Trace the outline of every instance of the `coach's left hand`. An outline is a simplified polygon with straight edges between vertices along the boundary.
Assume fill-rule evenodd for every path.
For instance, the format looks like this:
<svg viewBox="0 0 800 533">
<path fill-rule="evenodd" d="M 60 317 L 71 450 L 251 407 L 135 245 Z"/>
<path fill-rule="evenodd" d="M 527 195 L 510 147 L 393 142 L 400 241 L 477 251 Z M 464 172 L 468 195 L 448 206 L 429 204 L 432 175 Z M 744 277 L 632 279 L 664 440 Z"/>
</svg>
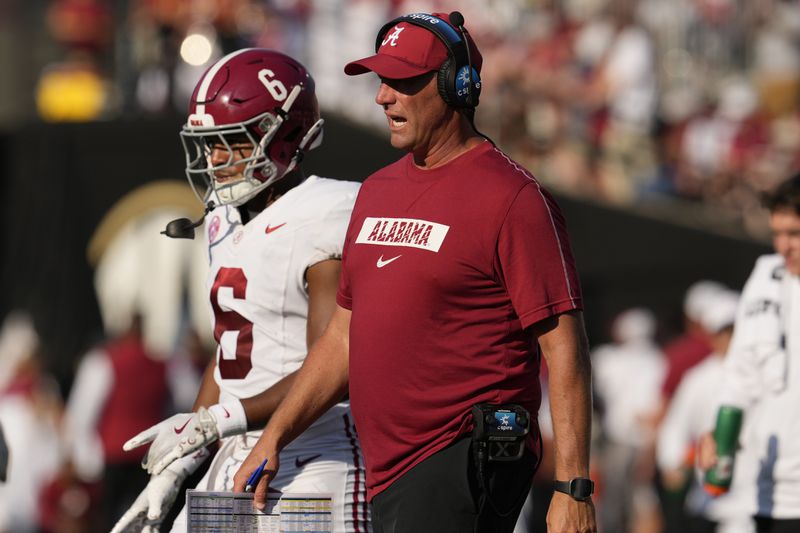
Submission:
<svg viewBox="0 0 800 533">
<path fill-rule="evenodd" d="M 548 533 L 596 533 L 595 510 L 592 500 L 579 501 L 575 500 L 569 495 L 558 492 L 554 492 L 546 519 Z"/>
</svg>

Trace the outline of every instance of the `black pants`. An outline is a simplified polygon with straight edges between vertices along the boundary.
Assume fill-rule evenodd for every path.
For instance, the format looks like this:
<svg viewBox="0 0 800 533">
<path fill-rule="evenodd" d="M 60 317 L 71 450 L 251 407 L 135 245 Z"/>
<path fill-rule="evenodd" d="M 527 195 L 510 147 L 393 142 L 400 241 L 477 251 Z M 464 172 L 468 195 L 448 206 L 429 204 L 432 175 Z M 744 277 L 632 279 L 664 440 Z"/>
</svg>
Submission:
<svg viewBox="0 0 800 533">
<path fill-rule="evenodd" d="M 527 449 L 520 460 L 512 462 L 489 462 L 486 471 L 490 497 L 481 505 L 481 491 L 474 462 L 470 438 L 464 438 L 418 464 L 373 499 L 372 520 L 374 533 L 511 533 L 530 487 L 537 463 L 536 456 Z"/>
<path fill-rule="evenodd" d="M 716 533 L 718 525 L 718 523 L 697 515 L 688 515 L 685 520 L 688 533 Z"/>
<path fill-rule="evenodd" d="M 800 519 L 776 519 L 760 516 L 756 516 L 755 518 L 757 533 L 795 533 L 800 532 Z"/>
</svg>

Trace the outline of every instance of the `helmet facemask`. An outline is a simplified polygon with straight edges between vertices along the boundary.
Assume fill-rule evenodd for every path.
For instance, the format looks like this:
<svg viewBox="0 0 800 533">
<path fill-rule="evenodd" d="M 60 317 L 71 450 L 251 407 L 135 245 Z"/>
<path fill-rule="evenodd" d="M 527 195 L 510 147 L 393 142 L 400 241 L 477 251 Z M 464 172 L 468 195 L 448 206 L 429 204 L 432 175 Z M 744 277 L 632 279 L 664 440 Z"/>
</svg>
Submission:
<svg viewBox="0 0 800 533">
<path fill-rule="evenodd" d="M 186 157 L 186 174 L 195 193 L 205 204 L 210 199 L 213 191 L 216 204 L 238 206 L 243 205 L 280 178 L 276 164 L 267 157 L 267 148 L 282 122 L 271 113 L 265 113 L 247 122 L 216 127 L 196 128 L 183 127 L 181 137 Z M 218 181 L 216 174 L 235 167 L 242 167 L 241 173 L 224 182 Z M 212 160 L 212 151 L 215 148 L 228 154 L 227 160 L 214 166 Z M 253 132 L 256 124 L 268 127 L 265 135 L 259 140 Z M 242 154 L 246 150 L 252 151 L 249 155 Z M 241 147 L 244 143 L 250 147 Z"/>
</svg>

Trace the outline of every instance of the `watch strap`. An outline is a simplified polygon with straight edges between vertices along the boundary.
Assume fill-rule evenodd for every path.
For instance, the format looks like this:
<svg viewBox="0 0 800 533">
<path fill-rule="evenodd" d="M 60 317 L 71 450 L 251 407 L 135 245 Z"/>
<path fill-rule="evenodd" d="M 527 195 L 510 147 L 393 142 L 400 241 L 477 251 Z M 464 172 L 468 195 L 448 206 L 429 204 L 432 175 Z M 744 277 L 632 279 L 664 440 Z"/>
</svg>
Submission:
<svg viewBox="0 0 800 533">
<path fill-rule="evenodd" d="M 554 480 L 554 490 L 564 493 L 570 496 L 575 500 L 582 501 L 590 498 L 594 491 L 594 483 L 591 479 L 585 478 L 574 478 L 568 481 Z"/>
</svg>

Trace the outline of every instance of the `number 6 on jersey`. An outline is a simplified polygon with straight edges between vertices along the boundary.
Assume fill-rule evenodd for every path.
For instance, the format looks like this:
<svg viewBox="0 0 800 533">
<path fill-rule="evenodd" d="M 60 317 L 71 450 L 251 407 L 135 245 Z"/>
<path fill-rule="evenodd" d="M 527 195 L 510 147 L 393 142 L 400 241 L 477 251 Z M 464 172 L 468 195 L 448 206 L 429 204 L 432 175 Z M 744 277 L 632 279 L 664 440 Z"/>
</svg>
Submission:
<svg viewBox="0 0 800 533">
<path fill-rule="evenodd" d="M 223 310 L 219 300 L 219 289 L 224 288 L 231 288 L 233 298 L 244 300 L 248 281 L 241 268 L 230 268 L 222 267 L 218 272 L 211 290 L 211 303 L 215 317 L 214 336 L 219 345 L 219 352 L 218 365 L 220 376 L 224 379 L 244 379 L 252 368 L 251 355 L 253 344 L 253 324 L 234 310 Z M 225 358 L 226 352 L 223 348 L 223 338 L 237 333 L 234 355 L 234 358 Z"/>
</svg>

